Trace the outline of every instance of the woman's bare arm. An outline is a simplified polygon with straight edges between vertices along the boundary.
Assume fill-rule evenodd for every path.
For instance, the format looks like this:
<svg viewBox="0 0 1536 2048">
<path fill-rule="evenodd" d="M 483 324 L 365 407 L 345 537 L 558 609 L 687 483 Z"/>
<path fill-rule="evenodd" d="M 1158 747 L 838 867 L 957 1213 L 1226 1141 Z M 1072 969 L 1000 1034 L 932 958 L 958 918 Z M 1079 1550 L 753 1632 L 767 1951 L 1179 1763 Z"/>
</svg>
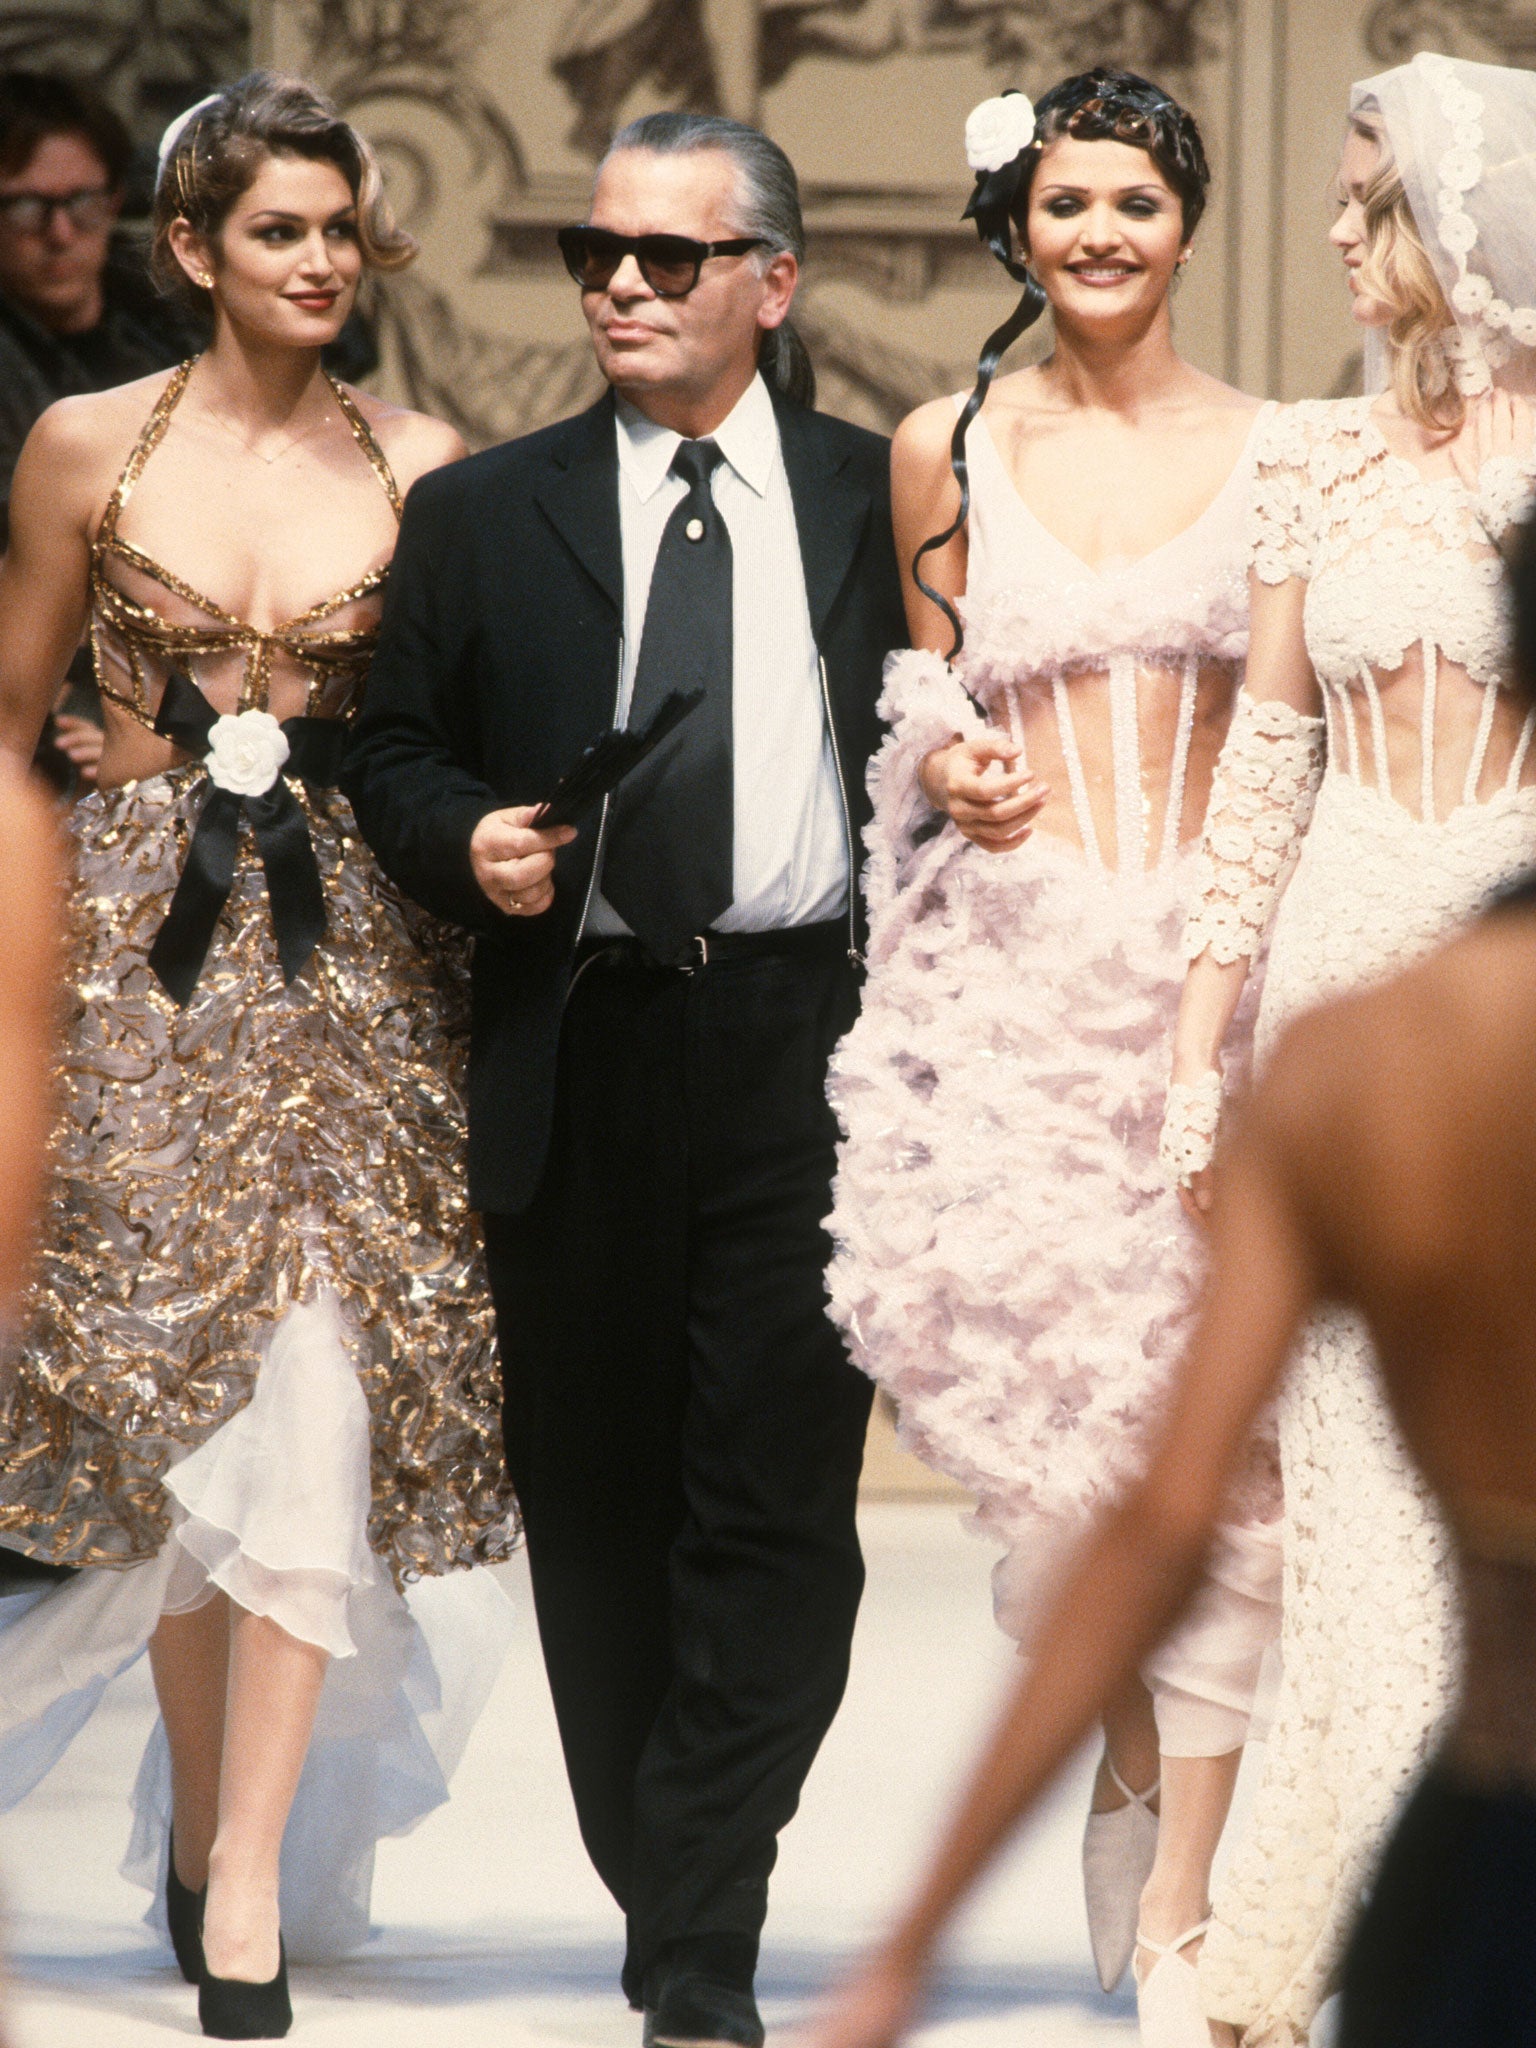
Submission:
<svg viewBox="0 0 1536 2048">
<path fill-rule="evenodd" d="M 901 423 L 891 443 L 893 525 L 912 646 L 948 655 L 955 631 L 941 608 L 917 588 L 916 575 L 954 604 L 964 593 L 969 558 L 965 528 L 941 547 L 927 552 L 914 570 L 914 556 L 924 541 L 946 530 L 958 513 L 961 498 L 951 465 L 951 443 L 956 415 L 950 400 L 938 400 L 920 408 Z M 1017 765 L 1022 749 L 1000 730 L 969 739 L 960 737 L 924 757 L 918 772 L 923 794 L 934 809 L 947 813 L 964 836 L 988 852 L 1007 851 L 1022 843 L 1048 791 Z"/>
<path fill-rule="evenodd" d="M 47 1142 L 53 1107 L 51 1072 L 59 983 L 63 888 L 58 826 L 53 806 L 24 770 L 0 757 L 0 1328 L 6 1319 L 23 1282 L 42 1190 Z"/>
<path fill-rule="evenodd" d="M 941 398 L 919 408 L 899 424 L 890 446 L 893 529 L 912 645 L 947 654 L 953 640 L 953 630 L 942 609 L 917 589 L 913 564 L 918 547 L 950 526 L 960 509 L 960 492 L 951 468 L 950 447 L 956 416 L 951 401 Z M 964 528 L 942 547 L 925 554 L 918 569 L 924 581 L 952 602 L 964 593 L 967 569 L 967 536 Z"/>
<path fill-rule="evenodd" d="M 1191 1589 L 1226 1494 L 1227 1476 L 1266 1397 L 1280 1376 L 1297 1330 L 1317 1291 L 1315 1263 L 1289 1168 L 1285 1117 L 1270 1113 L 1277 1095 L 1297 1095 L 1296 1061 L 1284 1049 L 1224 1163 L 1213 1228 L 1213 1261 L 1205 1305 L 1180 1374 L 1171 1415 L 1148 1476 L 1093 1537 L 1032 1648 L 1029 1668 L 985 1749 L 927 1874 L 892 1935 L 841 1995 L 813 2035 L 814 2048 L 890 2048 L 914 2017 L 937 1942 L 956 1907 L 1097 1719 L 1105 1701 L 1126 1683 L 1175 1620 Z"/>
<path fill-rule="evenodd" d="M 95 511 L 93 486 L 101 468 L 101 440 L 89 425 L 88 401 L 66 400 L 45 412 L 27 439 L 12 482 L 9 549 L 0 564 L 0 748 L 23 765 L 31 762 L 41 730 L 84 632 L 89 605 L 89 551 Z"/>
</svg>

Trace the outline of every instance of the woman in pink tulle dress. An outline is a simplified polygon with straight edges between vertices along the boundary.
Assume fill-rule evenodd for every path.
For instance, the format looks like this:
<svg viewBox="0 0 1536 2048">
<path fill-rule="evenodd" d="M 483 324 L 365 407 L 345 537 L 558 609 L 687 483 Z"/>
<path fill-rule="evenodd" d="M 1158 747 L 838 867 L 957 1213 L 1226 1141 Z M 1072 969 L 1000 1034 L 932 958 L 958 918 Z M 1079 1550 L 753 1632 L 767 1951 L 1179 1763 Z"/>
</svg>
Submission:
<svg viewBox="0 0 1536 2048">
<path fill-rule="evenodd" d="M 1172 345 L 1168 291 L 1190 248 L 1208 177 L 1194 122 L 1156 88 L 1127 74 L 1095 72 L 1053 88 L 1034 114 L 1020 94 L 985 103 L 967 125 L 979 229 L 1027 290 L 1013 321 L 988 343 L 974 400 L 925 406 L 899 430 L 893 460 L 899 540 L 918 553 L 908 594 L 914 649 L 890 662 L 870 840 L 871 973 L 862 1016 L 833 1060 L 831 1089 L 846 1135 L 830 1228 L 838 1247 L 828 1284 L 854 1358 L 895 1396 L 903 1441 L 976 1495 L 980 1526 L 1008 1547 L 995 1579 L 999 1621 L 1023 1642 L 1087 1517 L 1139 1472 L 1191 1306 L 1199 1253 L 1157 1156 L 1196 840 L 1247 647 L 1245 520 L 1259 407 L 1181 362 Z M 1279 1503 L 1271 1440 L 1257 1442 L 1193 1618 L 1113 1715 L 1084 1852 L 1091 1933 L 1105 1987 L 1118 1979 L 1135 1947 L 1143 2039 L 1173 2048 L 1210 2043 L 1190 1964 L 1265 1649 L 1278 1631 Z M 1055 352 L 1043 363 L 990 385 L 987 370 L 1047 298 L 1055 316 Z M 1028 253 L 1028 273 L 1013 258 L 1010 222 Z"/>
</svg>

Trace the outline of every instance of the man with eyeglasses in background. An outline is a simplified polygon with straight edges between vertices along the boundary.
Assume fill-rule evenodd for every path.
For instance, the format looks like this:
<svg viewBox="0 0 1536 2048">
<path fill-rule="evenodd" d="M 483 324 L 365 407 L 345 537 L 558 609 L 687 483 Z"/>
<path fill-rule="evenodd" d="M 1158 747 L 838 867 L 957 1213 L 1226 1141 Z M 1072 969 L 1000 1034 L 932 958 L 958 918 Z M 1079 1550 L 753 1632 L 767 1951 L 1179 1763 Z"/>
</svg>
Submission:
<svg viewBox="0 0 1536 2048">
<path fill-rule="evenodd" d="M 786 322 L 805 242 L 794 170 L 777 144 L 734 121 L 673 112 L 645 117 L 619 134 L 599 170 L 589 218 L 558 237 L 610 392 L 590 411 L 423 479 L 406 504 L 375 662 L 343 785 L 384 868 L 423 905 L 475 931 L 468 1196 L 483 1215 L 503 1365 L 507 1459 L 522 1509 L 544 1656 L 584 1843 L 628 1921 L 623 1985 L 654 2047 L 763 2043 L 753 1981 L 777 1840 L 841 1696 L 863 1578 L 854 1507 L 871 1392 L 824 1311 L 835 1123 L 824 1092 L 828 1055 L 857 1012 L 862 918 L 857 874 L 884 654 L 905 639 L 883 438 L 812 410 L 810 364 Z M 673 691 L 701 697 L 663 744 L 577 830 L 540 828 L 536 807 L 583 745 L 605 726 L 647 724 Z"/>
<path fill-rule="evenodd" d="M 11 477 L 27 434 L 45 409 L 62 397 L 105 389 L 172 365 L 189 352 L 189 339 L 155 293 L 143 261 L 113 240 L 134 145 L 117 114 L 92 91 L 54 75 L 18 70 L 0 73 L 0 549 L 5 543 Z M 92 687 L 83 661 L 63 695 L 39 751 L 39 767 L 63 790 L 90 782 L 101 743 Z"/>
<path fill-rule="evenodd" d="M 143 261 L 113 245 L 134 144 L 116 113 L 92 91 L 53 74 L 0 71 L 0 507 L 8 501 L 11 476 L 25 436 L 45 408 L 61 397 L 103 389 L 172 365 L 187 351 L 187 339 L 157 301 Z"/>
</svg>

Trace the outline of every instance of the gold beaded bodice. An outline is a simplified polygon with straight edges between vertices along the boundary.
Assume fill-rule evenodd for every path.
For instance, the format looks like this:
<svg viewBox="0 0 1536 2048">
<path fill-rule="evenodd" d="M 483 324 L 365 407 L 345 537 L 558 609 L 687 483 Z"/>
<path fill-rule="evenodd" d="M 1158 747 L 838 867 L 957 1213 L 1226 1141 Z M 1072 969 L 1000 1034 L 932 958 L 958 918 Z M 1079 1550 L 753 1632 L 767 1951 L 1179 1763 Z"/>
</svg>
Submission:
<svg viewBox="0 0 1536 2048">
<path fill-rule="evenodd" d="M 91 636 L 96 677 L 102 696 L 152 731 L 165 671 L 211 657 L 243 655 L 238 710 L 266 709 L 274 656 L 283 655 L 309 678 L 308 716 L 343 717 L 356 708 L 377 637 L 377 624 L 328 628 L 324 622 L 383 587 L 387 565 L 268 632 L 231 614 L 117 533 L 121 514 L 150 457 L 162 439 L 194 366 L 190 360 L 173 373 L 139 436 L 109 500 L 90 552 Z M 384 452 L 353 399 L 333 379 L 328 379 L 336 403 L 399 519 L 401 496 Z M 168 618 L 151 603 L 133 598 L 108 573 L 112 562 L 121 563 L 173 595 L 201 616 L 196 623 Z"/>
</svg>

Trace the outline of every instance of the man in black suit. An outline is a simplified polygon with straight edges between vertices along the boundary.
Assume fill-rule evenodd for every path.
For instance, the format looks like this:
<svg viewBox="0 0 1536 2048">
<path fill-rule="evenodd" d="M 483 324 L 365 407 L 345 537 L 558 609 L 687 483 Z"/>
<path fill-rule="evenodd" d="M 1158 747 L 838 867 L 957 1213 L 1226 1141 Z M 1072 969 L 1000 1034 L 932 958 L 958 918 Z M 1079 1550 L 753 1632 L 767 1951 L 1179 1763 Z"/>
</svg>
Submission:
<svg viewBox="0 0 1536 2048">
<path fill-rule="evenodd" d="M 734 122 L 669 113 L 624 130 L 599 171 L 589 220 L 560 237 L 611 392 L 587 413 L 423 479 L 406 505 L 377 659 L 345 782 L 366 838 L 411 896 L 475 932 L 469 1199 L 482 1210 L 503 1355 L 507 1455 L 524 1514 L 541 1638 L 584 1843 L 628 1920 L 624 1987 L 654 2042 L 762 2042 L 752 1985 L 776 1841 L 841 1696 L 863 1572 L 853 1515 L 869 1396 L 824 1312 L 825 1231 L 836 1131 L 823 1091 L 827 1055 L 856 1014 L 861 934 L 856 862 L 884 653 L 904 638 L 882 439 L 808 409 L 804 352 L 785 325 L 803 243 L 793 168 L 768 139 Z M 609 724 L 644 720 L 678 686 L 704 696 L 674 735 L 577 831 L 537 829 L 534 808 L 585 742 Z"/>
</svg>

